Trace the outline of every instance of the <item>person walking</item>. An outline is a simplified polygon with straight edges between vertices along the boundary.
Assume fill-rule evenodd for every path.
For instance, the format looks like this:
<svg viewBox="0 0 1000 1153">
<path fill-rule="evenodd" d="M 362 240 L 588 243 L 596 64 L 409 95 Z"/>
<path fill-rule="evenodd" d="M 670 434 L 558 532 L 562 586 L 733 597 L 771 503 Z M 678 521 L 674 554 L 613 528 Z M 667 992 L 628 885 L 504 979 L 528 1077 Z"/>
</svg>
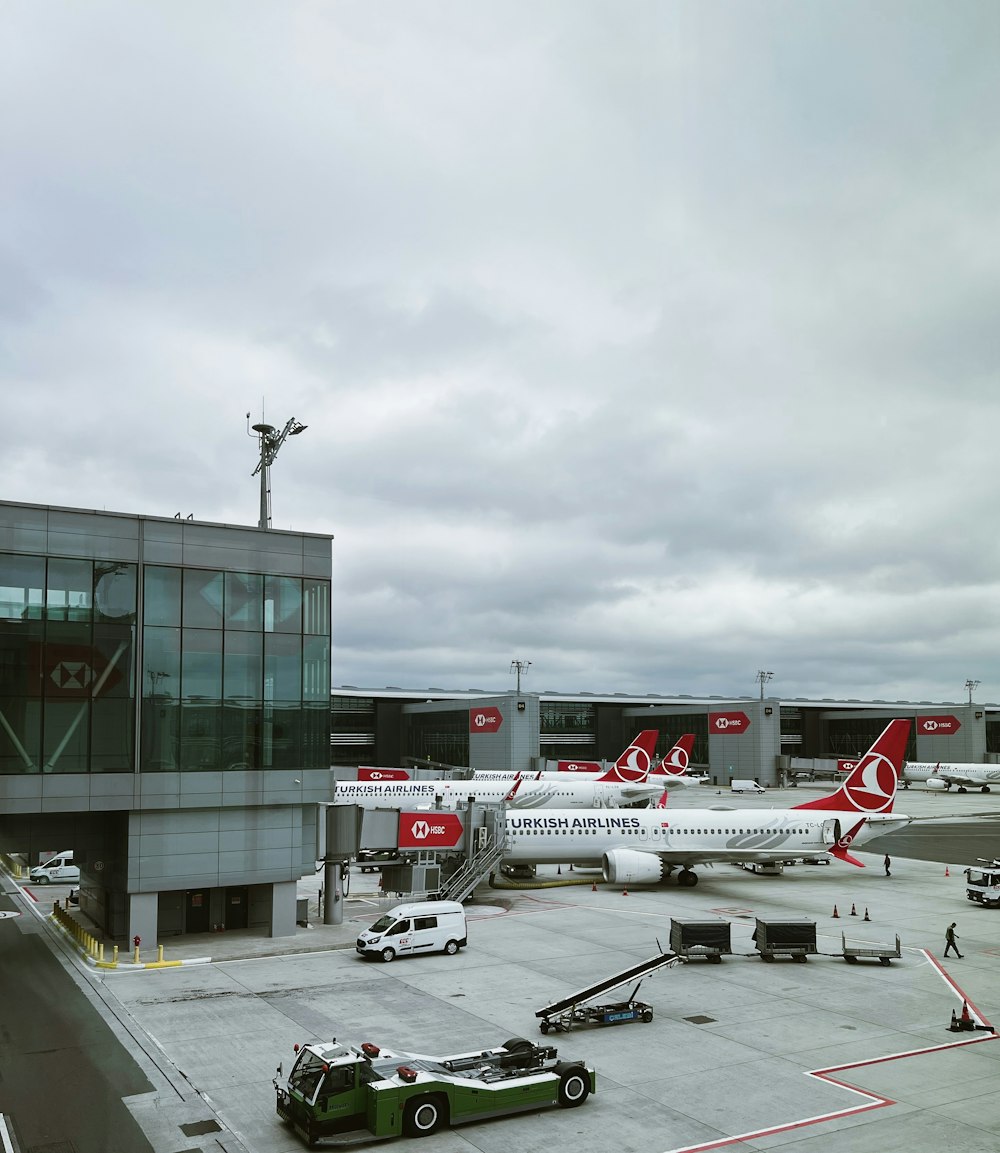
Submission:
<svg viewBox="0 0 1000 1153">
<path fill-rule="evenodd" d="M 891 861 L 890 857 L 887 853 L 884 858 L 884 868 L 886 878 L 891 876 L 890 866 L 891 868 Z"/>
<path fill-rule="evenodd" d="M 956 923 L 952 922 L 946 930 L 946 946 L 944 952 L 944 957 L 947 957 L 950 949 L 954 949 L 957 957 L 962 960 L 963 955 L 958 950 L 956 942 L 958 938 L 955 932 Z"/>
</svg>

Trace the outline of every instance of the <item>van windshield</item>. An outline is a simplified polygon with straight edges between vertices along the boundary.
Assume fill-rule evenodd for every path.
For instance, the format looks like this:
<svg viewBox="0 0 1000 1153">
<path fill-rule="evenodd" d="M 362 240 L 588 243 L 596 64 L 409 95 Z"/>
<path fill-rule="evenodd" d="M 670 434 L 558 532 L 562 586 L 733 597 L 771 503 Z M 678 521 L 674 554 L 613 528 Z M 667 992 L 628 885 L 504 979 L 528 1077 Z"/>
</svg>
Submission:
<svg viewBox="0 0 1000 1153">
<path fill-rule="evenodd" d="M 370 931 L 376 933 L 384 933 L 388 928 L 394 924 L 396 920 L 395 916 L 387 913 L 372 925 Z"/>
</svg>

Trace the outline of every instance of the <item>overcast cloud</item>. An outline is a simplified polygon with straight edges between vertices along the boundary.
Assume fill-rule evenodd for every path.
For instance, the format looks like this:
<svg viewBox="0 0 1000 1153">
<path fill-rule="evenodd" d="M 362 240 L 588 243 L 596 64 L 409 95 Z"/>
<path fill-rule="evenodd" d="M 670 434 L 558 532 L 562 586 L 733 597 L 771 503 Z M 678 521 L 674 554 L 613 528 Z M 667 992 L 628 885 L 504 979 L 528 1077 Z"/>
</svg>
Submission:
<svg viewBox="0 0 1000 1153">
<path fill-rule="evenodd" d="M 525 688 L 562 691 L 754 694 L 757 669 L 773 669 L 777 695 L 961 701 L 966 678 L 981 679 L 980 700 L 1000 700 L 1000 546 L 996 525 L 1000 268 L 1000 6 L 984 3 L 599 2 L 580 0 L 149 3 L 7 0 L 0 44 L 0 364 L 5 420 L 4 499 L 245 524 L 257 523 L 256 441 L 245 437 L 245 412 L 281 427 L 293 415 L 310 427 L 281 450 L 272 475 L 274 526 L 334 534 L 334 685 L 506 689 L 511 659 L 531 660 Z"/>
</svg>

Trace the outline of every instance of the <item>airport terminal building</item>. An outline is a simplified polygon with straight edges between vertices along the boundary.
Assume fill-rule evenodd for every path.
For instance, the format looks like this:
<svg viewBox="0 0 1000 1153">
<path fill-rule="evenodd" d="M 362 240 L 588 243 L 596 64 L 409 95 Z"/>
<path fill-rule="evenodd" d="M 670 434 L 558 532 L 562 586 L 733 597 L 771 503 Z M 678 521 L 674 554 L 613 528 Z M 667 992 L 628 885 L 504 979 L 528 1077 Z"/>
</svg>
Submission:
<svg viewBox="0 0 1000 1153">
<path fill-rule="evenodd" d="M 329 536 L 4 502 L 0 504 L 0 850 L 38 862 L 40 854 L 72 848 L 81 871 L 81 906 L 113 940 L 155 942 L 172 933 L 255 927 L 275 936 L 295 932 L 297 879 L 315 868 L 316 802 L 329 797 L 331 540 Z"/>
<path fill-rule="evenodd" d="M 836 701 L 513 691 L 331 687 L 331 536 L 0 501 L 0 849 L 36 864 L 42 855 L 71 849 L 81 872 L 81 907 L 112 941 L 155 943 L 173 934 L 249 928 L 273 936 L 295 933 L 298 880 L 316 869 L 318 804 L 332 799 L 332 776 L 355 776 L 360 765 L 534 770 L 551 760 L 614 760 L 640 729 L 658 728 L 661 755 L 683 732 L 696 734 L 692 763 L 720 787 L 744 777 L 770 787 L 791 782 L 800 763 L 859 756 L 892 717 L 913 717 L 909 760 L 983 762 L 1000 760 L 1000 706 L 968 703 Z"/>
</svg>

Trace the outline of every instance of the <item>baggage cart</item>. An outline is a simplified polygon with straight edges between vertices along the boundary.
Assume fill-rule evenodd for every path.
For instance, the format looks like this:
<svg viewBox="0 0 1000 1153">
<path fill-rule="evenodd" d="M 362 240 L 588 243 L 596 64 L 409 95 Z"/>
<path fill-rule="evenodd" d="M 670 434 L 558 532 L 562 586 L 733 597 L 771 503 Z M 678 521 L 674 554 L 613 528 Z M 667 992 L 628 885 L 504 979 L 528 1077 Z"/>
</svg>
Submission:
<svg viewBox="0 0 1000 1153">
<path fill-rule="evenodd" d="M 762 959 L 766 962 L 772 962 L 776 955 L 787 955 L 799 962 L 806 962 L 809 954 L 817 954 L 815 922 L 795 920 L 766 920 L 756 917 L 756 924 L 752 939 Z"/>
<path fill-rule="evenodd" d="M 732 955 L 730 922 L 718 919 L 705 921 L 672 918 L 670 932 L 670 950 L 685 961 L 695 957 L 703 957 L 714 963 L 721 963 L 722 954 Z"/>
<path fill-rule="evenodd" d="M 861 958 L 878 960 L 883 966 L 888 966 L 893 958 L 899 959 L 901 955 L 901 945 L 898 933 L 895 938 L 895 947 L 888 944 L 847 944 L 845 935 L 842 931 L 842 950 L 845 961 L 852 964 Z"/>
</svg>

